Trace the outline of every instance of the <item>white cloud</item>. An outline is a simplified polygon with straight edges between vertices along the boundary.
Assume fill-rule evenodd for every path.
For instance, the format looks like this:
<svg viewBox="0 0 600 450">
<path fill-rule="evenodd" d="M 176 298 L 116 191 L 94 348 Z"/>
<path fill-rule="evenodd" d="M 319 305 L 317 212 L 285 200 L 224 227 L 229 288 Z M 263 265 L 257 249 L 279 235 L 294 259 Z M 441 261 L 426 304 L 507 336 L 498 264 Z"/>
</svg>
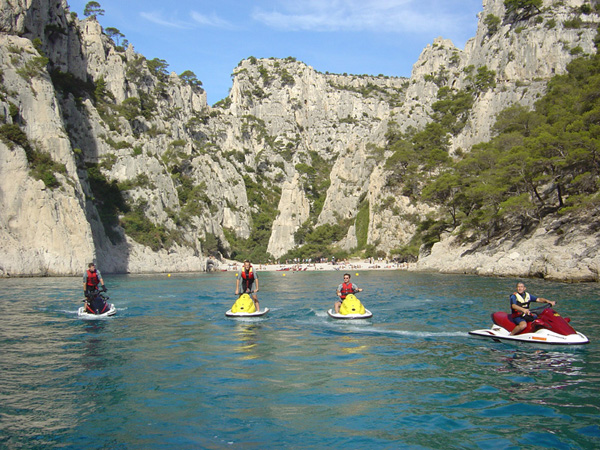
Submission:
<svg viewBox="0 0 600 450">
<path fill-rule="evenodd" d="M 173 17 L 165 17 L 162 12 L 158 12 L 145 12 L 139 13 L 143 18 L 153 23 L 166 27 L 184 29 L 190 29 L 198 26 L 219 28 L 222 29 L 232 29 L 235 27 L 232 24 L 220 18 L 214 14 L 206 15 L 193 11 L 190 13 L 191 21 L 183 21 Z"/>
<path fill-rule="evenodd" d="M 191 16 L 194 21 L 198 24 L 204 26 L 208 26 L 223 29 L 234 29 L 235 27 L 229 22 L 221 18 L 214 14 L 208 15 L 197 13 L 199 12 L 192 11 Z"/>
<path fill-rule="evenodd" d="M 163 18 L 162 13 L 156 12 L 141 12 L 140 15 L 145 19 L 151 22 L 159 25 L 168 27 L 173 28 L 186 29 L 191 28 L 190 24 L 174 19 Z"/>
<path fill-rule="evenodd" d="M 454 30 L 461 26 L 458 17 L 447 12 L 447 2 L 432 0 L 317 0 L 299 1 L 283 0 L 278 3 L 278 10 L 269 11 L 262 9 L 256 9 L 253 14 L 254 19 L 272 28 L 293 31 L 355 31 L 416 32 L 431 31 L 442 32 Z M 438 6 L 446 6 L 443 10 Z"/>
</svg>

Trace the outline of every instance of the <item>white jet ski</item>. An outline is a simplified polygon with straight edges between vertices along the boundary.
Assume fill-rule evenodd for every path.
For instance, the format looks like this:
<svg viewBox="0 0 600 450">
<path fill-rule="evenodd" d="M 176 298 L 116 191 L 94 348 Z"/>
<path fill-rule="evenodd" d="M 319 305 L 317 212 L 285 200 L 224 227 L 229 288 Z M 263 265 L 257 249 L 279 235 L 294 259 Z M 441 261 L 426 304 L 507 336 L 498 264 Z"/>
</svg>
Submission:
<svg viewBox="0 0 600 450">
<path fill-rule="evenodd" d="M 580 345 L 589 343 L 589 339 L 581 333 L 576 331 L 569 323 L 571 319 L 562 317 L 549 306 L 530 310 L 537 316 L 533 321 L 527 323 L 526 327 L 520 334 L 510 336 L 510 333 L 516 325 L 510 318 L 508 313 L 502 312 L 497 312 L 492 314 L 493 325 L 491 329 L 485 329 L 470 331 L 469 334 L 473 336 L 487 338 L 491 339 L 497 342 L 503 341 L 522 342 L 555 345 Z"/>
<path fill-rule="evenodd" d="M 114 305 L 110 303 L 110 307 L 106 312 L 99 314 L 91 313 L 87 311 L 85 307 L 80 307 L 78 310 L 78 316 L 81 318 L 92 319 L 96 319 L 108 317 L 115 315 L 117 311 Z"/>
<path fill-rule="evenodd" d="M 93 291 L 88 294 L 88 298 L 84 299 L 85 305 L 78 309 L 78 317 L 88 319 L 97 319 L 109 317 L 115 315 L 117 311 L 114 305 L 106 301 L 110 298 L 99 291 Z"/>
<path fill-rule="evenodd" d="M 263 310 L 257 311 L 254 302 L 248 293 L 244 293 L 238 298 L 230 310 L 229 310 L 224 314 L 228 317 L 237 318 L 247 318 L 260 317 L 264 316 L 269 312 L 269 308 L 264 308 Z"/>
<path fill-rule="evenodd" d="M 339 309 L 339 313 L 335 313 L 334 309 L 328 309 L 328 314 L 331 318 L 344 320 L 363 319 L 367 319 L 372 317 L 372 313 L 367 309 L 364 306 L 356 296 L 352 294 L 348 294 L 344 299 Z"/>
</svg>

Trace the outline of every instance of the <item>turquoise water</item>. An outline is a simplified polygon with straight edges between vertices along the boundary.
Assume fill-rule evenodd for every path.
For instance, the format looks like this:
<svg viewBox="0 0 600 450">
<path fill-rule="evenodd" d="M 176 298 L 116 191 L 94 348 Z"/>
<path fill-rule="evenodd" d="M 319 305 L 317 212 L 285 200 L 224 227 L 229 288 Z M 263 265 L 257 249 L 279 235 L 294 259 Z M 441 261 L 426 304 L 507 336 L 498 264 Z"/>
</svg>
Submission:
<svg viewBox="0 0 600 450">
<path fill-rule="evenodd" d="M 566 284 L 527 279 L 529 292 L 558 301 L 556 309 L 593 342 L 578 348 L 537 347 L 490 342 L 468 336 L 468 330 L 490 327 L 489 313 L 504 308 L 517 280 L 365 270 L 352 278 L 365 291 L 360 295 L 374 319 L 353 324 L 329 319 L 325 311 L 333 305 L 335 287 L 342 281 L 340 272 L 261 273 L 260 306 L 272 308 L 267 318 L 244 322 L 224 317 L 234 300 L 234 273 L 157 276 L 105 276 L 111 299 L 119 309 L 116 317 L 88 322 L 77 318 L 81 287 L 80 278 L 0 279 L 0 448 L 125 449 L 317 449 L 328 448 L 365 449 L 492 449 L 519 448 L 600 449 L 600 329 L 599 286 L 595 284 Z"/>
</svg>

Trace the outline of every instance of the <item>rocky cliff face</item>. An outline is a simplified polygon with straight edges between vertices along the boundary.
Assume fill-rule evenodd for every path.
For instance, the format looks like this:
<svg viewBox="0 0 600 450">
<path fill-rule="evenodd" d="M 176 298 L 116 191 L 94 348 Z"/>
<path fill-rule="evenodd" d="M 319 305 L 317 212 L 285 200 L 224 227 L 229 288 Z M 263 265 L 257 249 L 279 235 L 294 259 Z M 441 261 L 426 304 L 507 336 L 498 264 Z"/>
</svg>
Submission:
<svg viewBox="0 0 600 450">
<path fill-rule="evenodd" d="M 258 215 L 269 200 L 276 211 L 269 225 L 268 252 L 277 258 L 295 246 L 294 233 L 307 221 L 315 225 L 346 223 L 348 232 L 338 246 L 350 250 L 362 239 L 385 252 L 407 243 L 416 230 L 409 216 L 424 216 L 430 208 L 412 203 L 387 181 L 385 137 L 390 122 L 396 122 L 401 130 L 420 128 L 430 121 L 431 106 L 441 86 L 459 89 L 473 82 L 473 72 L 482 67 L 495 72 L 495 85 L 479 92 L 464 129 L 452 139 L 452 151 L 489 139 L 495 115 L 513 102 L 531 106 L 542 93 L 549 77 L 564 72 L 567 63 L 578 54 L 594 52 L 595 27 L 587 26 L 574 30 L 561 25 L 576 14 L 583 1 L 545 2 L 545 12 L 516 26 L 504 18 L 503 0 L 485 1 L 476 36 L 461 50 L 440 37 L 426 48 L 414 66 L 411 79 L 325 74 L 293 59 L 247 59 L 235 68 L 231 96 L 213 107 L 206 104 L 206 93 L 193 82 L 165 72 L 158 63 L 114 44 L 95 19 L 77 20 L 64 1 L 34 0 L 0 0 L 0 68 L 2 72 L 1 110 L 4 126 L 15 126 L 24 133 L 26 140 L 3 138 L 0 142 L 0 275 L 79 274 L 87 261 L 96 259 L 104 272 L 197 271 L 207 267 L 202 244 L 214 236 L 226 252 L 232 237 L 242 239 L 250 237 Z M 460 257 L 466 250 L 453 248 L 448 240 L 444 251 L 457 256 L 452 269 L 440 264 L 437 249 L 419 262 L 421 268 L 481 272 L 474 263 Z M 57 182 L 51 184 L 37 169 L 40 155 L 49 155 Z M 597 253 L 589 254 L 590 263 L 576 269 L 588 278 L 598 260 Z M 356 220 L 359 211 L 368 215 L 366 235 L 357 233 Z M 584 21 L 597 22 L 599 17 L 589 13 Z M 491 30 L 489 16 L 501 19 Z M 509 252 L 504 246 L 487 252 Z"/>
</svg>

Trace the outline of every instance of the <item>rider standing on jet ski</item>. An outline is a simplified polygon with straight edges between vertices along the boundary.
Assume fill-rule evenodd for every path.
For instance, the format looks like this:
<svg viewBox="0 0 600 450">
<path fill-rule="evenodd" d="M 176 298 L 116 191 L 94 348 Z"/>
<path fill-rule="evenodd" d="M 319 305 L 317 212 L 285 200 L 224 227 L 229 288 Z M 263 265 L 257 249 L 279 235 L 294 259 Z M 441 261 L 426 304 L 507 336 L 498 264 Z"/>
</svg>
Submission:
<svg viewBox="0 0 600 450">
<path fill-rule="evenodd" d="M 334 306 L 336 314 L 339 314 L 339 309 L 343 301 L 348 294 L 353 294 L 357 292 L 362 292 L 362 289 L 359 288 L 354 284 L 350 282 L 351 275 L 349 273 L 345 273 L 343 277 L 344 281 L 338 286 L 337 290 L 337 294 L 340 300 L 335 302 Z"/>
<path fill-rule="evenodd" d="M 83 278 L 83 286 L 84 294 L 87 299 L 88 303 L 96 314 L 97 312 L 102 310 L 106 302 L 104 300 L 98 293 L 98 285 L 102 285 L 102 291 L 107 291 L 101 274 L 99 270 L 97 270 L 94 263 L 89 263 L 88 268 L 84 273 Z"/>
<path fill-rule="evenodd" d="M 257 313 L 259 310 L 259 303 L 256 292 L 260 291 L 259 290 L 259 286 L 258 277 L 254 271 L 250 261 L 246 259 L 240 272 L 236 280 L 236 287 L 235 294 L 238 295 L 244 293 L 250 294 L 254 292 L 252 296 L 255 306 Z M 256 287 L 254 291 L 252 291 L 252 287 L 254 282 L 256 282 Z M 241 283 L 241 292 L 240 289 L 240 281 Z"/>
<path fill-rule="evenodd" d="M 528 322 L 535 320 L 534 315 L 530 312 L 529 307 L 531 302 L 547 303 L 554 307 L 556 301 L 551 301 L 544 298 L 531 295 L 526 292 L 526 288 L 523 282 L 517 282 L 517 291 L 510 296 L 510 306 L 512 314 L 511 320 L 517 325 L 511 332 L 510 335 L 516 335 L 525 329 Z"/>
</svg>

